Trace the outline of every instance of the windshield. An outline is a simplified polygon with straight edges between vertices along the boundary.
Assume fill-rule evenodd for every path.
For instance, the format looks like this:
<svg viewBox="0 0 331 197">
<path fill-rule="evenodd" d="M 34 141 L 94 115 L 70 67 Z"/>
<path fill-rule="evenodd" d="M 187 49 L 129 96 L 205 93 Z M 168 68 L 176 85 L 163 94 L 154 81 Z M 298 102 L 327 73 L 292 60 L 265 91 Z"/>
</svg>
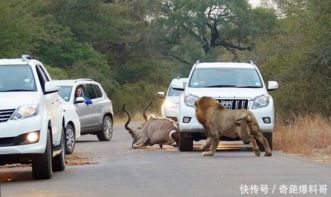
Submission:
<svg viewBox="0 0 331 197">
<path fill-rule="evenodd" d="M 205 87 L 225 87 L 248 88 L 262 88 L 262 83 L 256 69 L 252 68 L 197 68 L 192 75 L 191 79 L 189 83 L 189 87 L 196 87 L 200 88 Z"/>
<path fill-rule="evenodd" d="M 182 92 L 183 94 L 183 90 L 181 90 L 175 89 L 171 87 L 168 92 L 168 96 L 179 96 Z"/>
<path fill-rule="evenodd" d="M 72 86 L 60 86 L 59 92 L 58 93 L 62 99 L 66 101 L 67 103 L 70 99 L 71 92 L 72 90 Z"/>
<path fill-rule="evenodd" d="M 0 68 L 0 92 L 8 92 L 29 91 L 36 91 L 36 87 L 33 73 L 31 67 L 28 65 L 1 65 Z"/>
</svg>

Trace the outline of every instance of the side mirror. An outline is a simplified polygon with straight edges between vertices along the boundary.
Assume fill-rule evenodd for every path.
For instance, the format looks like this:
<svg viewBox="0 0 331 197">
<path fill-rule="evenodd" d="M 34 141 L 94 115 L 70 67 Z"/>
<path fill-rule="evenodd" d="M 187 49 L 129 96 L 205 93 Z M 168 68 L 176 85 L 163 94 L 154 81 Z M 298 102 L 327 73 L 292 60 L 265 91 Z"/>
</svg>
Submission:
<svg viewBox="0 0 331 197">
<path fill-rule="evenodd" d="M 83 103 L 84 103 L 85 99 L 82 97 L 77 97 L 74 102 L 74 104 Z"/>
<path fill-rule="evenodd" d="M 171 84 L 171 88 L 175 89 L 176 90 L 184 91 L 184 90 L 186 83 L 184 82 L 180 82 L 182 81 Z"/>
<path fill-rule="evenodd" d="M 158 98 L 164 98 L 165 96 L 165 92 L 158 92 L 157 95 Z"/>
<path fill-rule="evenodd" d="M 275 81 L 268 81 L 268 86 L 267 90 L 270 91 L 278 89 L 278 83 Z"/>
<path fill-rule="evenodd" d="M 44 94 L 48 94 L 58 92 L 59 90 L 59 89 L 58 85 L 57 85 L 51 81 L 49 81 L 45 83 L 45 85 Z"/>
</svg>

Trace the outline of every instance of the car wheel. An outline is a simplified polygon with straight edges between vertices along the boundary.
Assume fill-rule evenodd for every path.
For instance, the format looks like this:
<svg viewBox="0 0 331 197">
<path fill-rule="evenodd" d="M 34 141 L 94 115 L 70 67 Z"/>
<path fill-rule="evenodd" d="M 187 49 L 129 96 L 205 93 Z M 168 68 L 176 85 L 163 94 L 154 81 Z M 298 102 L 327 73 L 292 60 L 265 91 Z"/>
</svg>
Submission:
<svg viewBox="0 0 331 197">
<path fill-rule="evenodd" d="M 72 125 L 70 124 L 68 124 L 65 129 L 65 136 L 66 140 L 65 153 L 68 154 L 72 154 L 74 150 L 76 142 L 75 130 L 74 129 Z"/>
<path fill-rule="evenodd" d="M 263 133 L 264 136 L 267 140 L 269 144 L 271 151 L 272 149 L 272 144 L 273 146 L 272 141 L 272 133 Z M 261 151 L 265 151 L 264 147 L 263 146 L 260 142 L 257 141 L 258 146 L 260 150 Z"/>
<path fill-rule="evenodd" d="M 65 167 L 65 138 L 64 127 L 62 130 L 61 136 L 61 140 L 60 144 L 61 148 L 61 153 L 57 155 L 53 158 L 53 171 L 64 171 Z"/>
<path fill-rule="evenodd" d="M 48 127 L 46 143 L 46 148 L 44 153 L 43 154 L 34 156 L 32 160 L 32 174 L 35 180 L 36 179 L 47 179 L 51 178 L 52 174 L 52 150 L 51 133 L 49 128 Z"/>
<path fill-rule="evenodd" d="M 101 141 L 110 141 L 113 135 L 113 124 L 112 120 L 109 116 L 105 116 L 103 120 L 102 130 L 100 130 L 97 134 L 98 139 Z"/>
<path fill-rule="evenodd" d="M 193 149 L 193 140 L 192 136 L 188 136 L 188 135 L 182 132 L 180 132 L 179 142 L 179 146 L 178 146 L 180 151 L 192 151 Z"/>
</svg>

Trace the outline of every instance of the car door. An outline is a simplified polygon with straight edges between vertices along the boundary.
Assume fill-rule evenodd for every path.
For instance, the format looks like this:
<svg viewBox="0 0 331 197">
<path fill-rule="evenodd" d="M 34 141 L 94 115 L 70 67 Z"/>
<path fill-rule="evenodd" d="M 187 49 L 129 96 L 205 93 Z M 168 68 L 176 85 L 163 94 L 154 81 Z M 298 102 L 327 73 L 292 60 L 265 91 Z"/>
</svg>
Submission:
<svg viewBox="0 0 331 197">
<path fill-rule="evenodd" d="M 97 95 L 94 86 L 95 85 L 91 83 L 87 83 L 89 84 L 86 84 L 84 88 L 85 88 L 85 96 L 90 99 L 91 99 L 92 103 L 90 106 L 91 108 L 91 112 L 90 117 L 92 121 L 91 127 L 93 127 L 90 129 L 95 129 L 99 126 L 98 119 L 99 116 L 97 110 L 99 105 Z"/>
<path fill-rule="evenodd" d="M 83 89 L 83 95 L 84 97 L 92 100 L 92 104 L 87 105 L 84 101 L 84 103 L 77 103 L 75 104 L 80 121 L 81 125 L 81 130 L 83 133 L 89 131 L 94 128 L 95 122 L 95 117 L 94 119 L 95 114 L 93 106 L 94 105 L 93 101 L 93 97 L 95 97 L 94 89 L 91 93 L 91 89 L 90 84 L 82 84 L 78 86 L 77 86 L 75 90 L 76 91 L 78 87 L 82 87 Z"/>
<path fill-rule="evenodd" d="M 95 84 L 92 85 L 94 89 L 96 94 L 96 98 L 93 99 L 95 114 L 96 124 L 95 126 L 99 128 L 97 129 L 101 129 L 102 128 L 103 118 L 104 113 L 106 105 L 107 105 L 105 98 L 104 98 L 102 93 L 99 87 L 99 85 Z"/>
<path fill-rule="evenodd" d="M 60 141 L 62 128 L 61 127 L 61 116 L 60 118 L 61 111 L 60 102 L 59 104 L 58 96 L 57 92 L 56 92 L 44 95 L 44 99 L 47 110 L 50 116 L 53 140 L 54 145 L 57 145 Z M 45 83 L 51 80 L 40 65 L 36 65 L 36 69 L 39 79 L 43 92 L 45 92 Z"/>
</svg>

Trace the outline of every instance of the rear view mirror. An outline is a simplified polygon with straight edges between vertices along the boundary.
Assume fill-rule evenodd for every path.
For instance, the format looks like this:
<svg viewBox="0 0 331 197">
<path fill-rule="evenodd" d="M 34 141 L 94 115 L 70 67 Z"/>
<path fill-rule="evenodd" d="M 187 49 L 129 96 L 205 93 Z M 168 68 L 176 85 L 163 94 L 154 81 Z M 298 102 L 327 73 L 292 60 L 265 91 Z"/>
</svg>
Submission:
<svg viewBox="0 0 331 197">
<path fill-rule="evenodd" d="M 57 92 L 59 91 L 59 87 L 54 83 L 51 81 L 49 81 L 45 83 L 45 87 L 44 94 L 48 94 Z"/>
<path fill-rule="evenodd" d="M 171 88 L 176 89 L 174 90 L 184 91 L 184 83 L 175 83 L 171 85 Z"/>
<path fill-rule="evenodd" d="M 158 92 L 157 95 L 158 98 L 164 98 L 165 96 L 165 92 Z"/>
<path fill-rule="evenodd" d="M 270 91 L 278 89 L 278 83 L 275 81 L 268 81 L 268 89 L 266 90 Z"/>
<path fill-rule="evenodd" d="M 74 102 L 74 104 L 83 103 L 84 103 L 85 99 L 82 97 L 77 97 Z"/>
</svg>

